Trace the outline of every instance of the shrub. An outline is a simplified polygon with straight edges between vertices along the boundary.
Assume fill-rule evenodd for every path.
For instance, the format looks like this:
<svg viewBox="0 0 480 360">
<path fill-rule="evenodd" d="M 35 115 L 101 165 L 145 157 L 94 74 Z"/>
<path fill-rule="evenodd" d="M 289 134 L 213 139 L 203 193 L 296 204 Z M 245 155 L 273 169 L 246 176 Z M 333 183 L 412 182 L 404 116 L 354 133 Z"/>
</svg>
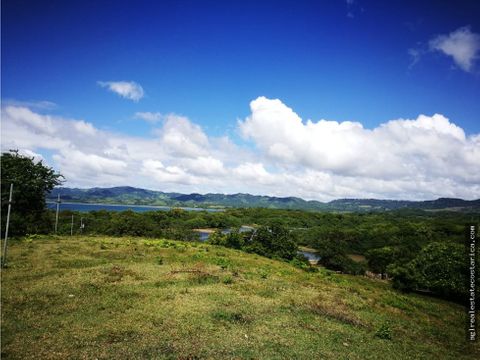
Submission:
<svg viewBox="0 0 480 360">
<path fill-rule="evenodd" d="M 322 264 L 326 266 L 329 269 L 337 271 L 340 271 L 344 273 L 355 275 L 363 275 L 366 270 L 365 264 L 356 262 L 351 259 L 347 256 L 338 254 L 326 259 L 322 259 Z"/>
<path fill-rule="evenodd" d="M 211 234 L 206 242 L 213 245 L 226 246 L 227 246 L 226 237 L 221 231 L 217 230 Z"/>
<path fill-rule="evenodd" d="M 381 324 L 381 325 L 377 330 L 375 333 L 375 336 L 381 339 L 387 340 L 391 340 L 392 338 L 392 331 L 388 322 L 385 322 Z"/>
<path fill-rule="evenodd" d="M 308 272 L 318 272 L 318 268 L 314 266 L 311 265 L 306 257 L 300 254 L 298 254 L 295 258 L 290 261 L 290 264 L 298 268 Z"/>
</svg>

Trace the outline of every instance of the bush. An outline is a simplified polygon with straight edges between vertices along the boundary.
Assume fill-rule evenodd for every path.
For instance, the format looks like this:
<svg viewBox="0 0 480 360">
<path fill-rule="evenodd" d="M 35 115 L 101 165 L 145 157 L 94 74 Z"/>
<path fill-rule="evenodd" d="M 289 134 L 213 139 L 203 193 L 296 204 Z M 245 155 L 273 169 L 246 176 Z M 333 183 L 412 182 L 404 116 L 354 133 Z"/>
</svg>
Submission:
<svg viewBox="0 0 480 360">
<path fill-rule="evenodd" d="M 384 322 L 377 330 L 375 334 L 375 336 L 381 339 L 390 340 L 392 339 L 392 331 L 388 322 Z"/>
<path fill-rule="evenodd" d="M 206 242 L 213 245 L 226 246 L 227 246 L 226 235 L 221 232 L 220 230 L 217 230 L 211 234 Z"/>
<path fill-rule="evenodd" d="M 366 268 L 365 264 L 356 262 L 351 259 L 347 256 L 338 254 L 331 257 L 322 261 L 322 264 L 329 269 L 337 271 L 340 271 L 344 273 L 355 275 L 361 275 L 365 274 Z"/>
<path fill-rule="evenodd" d="M 306 257 L 300 254 L 297 254 L 295 258 L 290 261 L 290 264 L 298 268 L 308 272 L 318 272 L 318 268 L 314 266 L 311 265 Z"/>
</svg>

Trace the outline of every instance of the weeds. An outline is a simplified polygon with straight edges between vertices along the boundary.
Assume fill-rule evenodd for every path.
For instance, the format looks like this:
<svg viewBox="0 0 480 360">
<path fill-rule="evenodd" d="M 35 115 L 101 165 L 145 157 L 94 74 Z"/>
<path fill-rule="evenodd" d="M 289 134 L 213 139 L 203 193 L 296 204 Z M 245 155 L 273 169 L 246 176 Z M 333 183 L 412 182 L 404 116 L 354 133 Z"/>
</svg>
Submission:
<svg viewBox="0 0 480 360">
<path fill-rule="evenodd" d="M 375 336 L 378 338 L 386 340 L 392 340 L 392 332 L 391 327 L 389 322 L 386 322 L 382 323 L 375 333 Z"/>
<path fill-rule="evenodd" d="M 228 322 L 238 324 L 248 324 L 252 322 L 253 321 L 252 317 L 246 315 L 240 312 L 236 311 L 219 310 L 212 313 L 213 320 Z"/>
<path fill-rule="evenodd" d="M 232 276 L 228 275 L 224 277 L 222 281 L 223 283 L 224 284 L 229 285 L 233 283 L 233 279 Z"/>
</svg>

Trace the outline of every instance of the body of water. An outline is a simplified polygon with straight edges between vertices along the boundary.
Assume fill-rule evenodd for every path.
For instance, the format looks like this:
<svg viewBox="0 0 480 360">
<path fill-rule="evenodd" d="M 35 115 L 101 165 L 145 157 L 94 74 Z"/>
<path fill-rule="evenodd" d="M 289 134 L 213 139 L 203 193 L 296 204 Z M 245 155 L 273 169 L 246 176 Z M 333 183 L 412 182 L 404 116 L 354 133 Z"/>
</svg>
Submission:
<svg viewBox="0 0 480 360">
<path fill-rule="evenodd" d="M 211 233 L 210 232 L 200 231 L 196 231 L 199 233 L 200 237 L 200 241 L 204 242 L 207 241 Z"/>
<path fill-rule="evenodd" d="M 60 210 L 68 210 L 84 212 L 104 210 L 111 211 L 122 211 L 131 210 L 136 212 L 157 211 L 168 211 L 174 208 L 173 207 L 163 206 L 132 205 L 108 204 L 77 203 L 61 202 L 60 206 Z M 225 211 L 222 209 L 208 209 L 202 208 L 180 207 L 175 207 L 183 210 L 192 211 L 207 211 L 212 212 Z M 47 202 L 47 207 L 50 209 L 56 209 L 56 202 Z"/>
<path fill-rule="evenodd" d="M 299 250 L 298 253 L 304 256 L 310 261 L 318 262 L 321 258 L 318 254 L 314 252 L 308 251 Z"/>
<path fill-rule="evenodd" d="M 217 229 L 200 229 L 196 230 L 193 230 L 200 234 L 200 241 L 204 241 L 208 240 L 209 236 Z M 252 231 L 255 229 L 253 227 L 244 225 L 239 228 L 239 232 L 241 233 L 245 232 Z M 229 228 L 221 230 L 222 234 L 227 234 L 231 232 L 233 230 Z"/>
</svg>

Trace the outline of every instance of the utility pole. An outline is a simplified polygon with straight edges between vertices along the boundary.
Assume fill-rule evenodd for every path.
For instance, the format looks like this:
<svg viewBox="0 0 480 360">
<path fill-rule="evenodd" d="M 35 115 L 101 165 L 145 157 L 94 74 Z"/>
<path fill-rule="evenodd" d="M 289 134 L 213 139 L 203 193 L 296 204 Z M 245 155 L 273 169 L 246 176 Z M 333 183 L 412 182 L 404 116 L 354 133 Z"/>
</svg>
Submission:
<svg viewBox="0 0 480 360">
<path fill-rule="evenodd" d="M 13 183 L 11 183 L 10 187 L 10 191 L 8 205 L 5 235 L 4 241 L 3 258 L 2 267 L 5 267 L 7 263 L 7 248 L 8 234 L 10 217 L 12 200 L 13 190 Z"/>
<path fill-rule="evenodd" d="M 58 225 L 59 209 L 61 200 L 60 199 L 60 194 L 58 194 L 58 197 L 56 203 L 57 203 L 56 208 L 56 213 L 55 230 L 55 234 L 57 234 Z"/>
<path fill-rule="evenodd" d="M 74 220 L 74 216 L 72 213 L 71 222 L 71 236 L 73 236 L 73 232 Z"/>
</svg>

